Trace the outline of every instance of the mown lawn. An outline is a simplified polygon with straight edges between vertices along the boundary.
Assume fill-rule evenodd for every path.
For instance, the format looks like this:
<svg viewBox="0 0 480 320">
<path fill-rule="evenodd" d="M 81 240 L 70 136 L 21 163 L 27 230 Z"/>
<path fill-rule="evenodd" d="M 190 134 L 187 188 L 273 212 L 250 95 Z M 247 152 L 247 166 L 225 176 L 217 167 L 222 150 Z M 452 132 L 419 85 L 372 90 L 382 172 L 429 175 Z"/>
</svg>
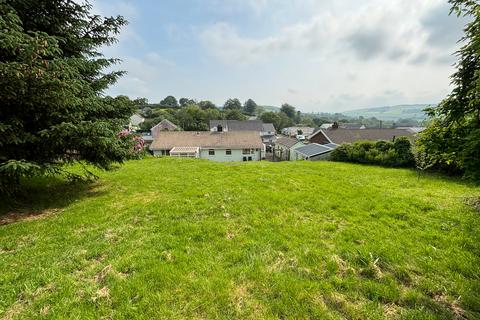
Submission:
<svg viewBox="0 0 480 320">
<path fill-rule="evenodd" d="M 69 185 L 59 180 L 36 180 L 17 203 L 2 198 L 0 221 L 7 224 L 0 226 L 0 318 L 61 318 L 76 319 L 231 318 L 404 319 L 480 319 L 480 213 L 471 203 L 480 196 L 480 189 L 461 181 L 434 176 L 420 177 L 413 171 L 324 162 L 218 164 L 204 160 L 150 159 L 129 162 L 118 170 L 101 174 L 101 179 L 92 185 Z"/>
</svg>

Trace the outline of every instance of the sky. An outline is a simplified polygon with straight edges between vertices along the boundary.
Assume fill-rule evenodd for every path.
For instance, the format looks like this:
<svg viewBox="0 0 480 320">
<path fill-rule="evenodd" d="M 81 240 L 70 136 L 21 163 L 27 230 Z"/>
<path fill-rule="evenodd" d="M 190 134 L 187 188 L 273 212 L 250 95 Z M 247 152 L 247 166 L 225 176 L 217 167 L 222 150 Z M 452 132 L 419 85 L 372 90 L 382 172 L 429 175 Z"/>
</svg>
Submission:
<svg viewBox="0 0 480 320">
<path fill-rule="evenodd" d="M 462 36 L 465 19 L 450 15 L 447 0 L 200 0 L 92 0 L 94 12 L 105 16 L 122 15 L 130 22 L 118 35 L 119 43 L 102 49 L 105 56 L 119 58 L 123 61 L 115 69 L 128 71 L 125 76 L 105 93 L 111 95 L 127 95 L 132 98 L 145 97 L 152 103 L 156 103 L 168 95 L 211 101 L 221 106 L 228 98 L 238 98 L 241 102 L 251 98 L 261 105 L 280 105 L 286 102 L 305 112 L 338 112 L 367 107 L 407 104 L 438 103 L 450 92 L 450 75 L 454 72 L 455 52 L 460 46 L 457 42 Z"/>
</svg>

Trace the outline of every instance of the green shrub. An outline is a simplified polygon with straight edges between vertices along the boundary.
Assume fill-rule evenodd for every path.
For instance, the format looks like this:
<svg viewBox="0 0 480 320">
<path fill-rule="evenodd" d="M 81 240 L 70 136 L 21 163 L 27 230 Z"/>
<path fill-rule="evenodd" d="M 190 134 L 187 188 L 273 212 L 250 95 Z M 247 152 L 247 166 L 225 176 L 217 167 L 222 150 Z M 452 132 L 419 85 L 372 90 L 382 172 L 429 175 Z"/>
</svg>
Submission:
<svg viewBox="0 0 480 320">
<path fill-rule="evenodd" d="M 344 144 L 333 150 L 333 152 L 331 154 L 331 159 L 335 161 L 342 162 L 349 162 L 350 160 L 349 154 L 348 151 L 348 145 Z"/>
<path fill-rule="evenodd" d="M 392 167 L 408 167 L 413 166 L 415 162 L 410 141 L 405 137 L 399 137 L 394 142 L 386 141 L 379 141 L 375 142 L 363 141 L 356 142 L 352 144 L 343 144 L 332 152 L 331 156 L 331 160 L 341 162 L 346 162 L 370 164 L 374 164 Z"/>
</svg>

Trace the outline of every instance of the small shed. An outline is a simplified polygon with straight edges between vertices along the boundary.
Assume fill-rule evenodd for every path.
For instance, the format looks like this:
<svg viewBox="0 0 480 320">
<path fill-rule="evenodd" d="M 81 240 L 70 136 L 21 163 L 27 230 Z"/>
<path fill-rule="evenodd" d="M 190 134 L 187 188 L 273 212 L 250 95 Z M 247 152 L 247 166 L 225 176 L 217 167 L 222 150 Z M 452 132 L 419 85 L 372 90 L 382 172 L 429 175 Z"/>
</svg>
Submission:
<svg viewBox="0 0 480 320">
<path fill-rule="evenodd" d="M 295 155 L 293 160 L 320 160 L 328 158 L 329 154 L 339 145 L 330 144 L 330 146 L 313 143 L 314 144 L 309 144 L 298 148 L 293 151 Z"/>
<path fill-rule="evenodd" d="M 273 155 L 274 153 L 274 160 L 287 161 L 294 160 L 294 151 L 295 149 L 305 145 L 304 143 L 293 138 L 283 136 L 278 139 L 275 143 L 274 150 Z"/>
</svg>

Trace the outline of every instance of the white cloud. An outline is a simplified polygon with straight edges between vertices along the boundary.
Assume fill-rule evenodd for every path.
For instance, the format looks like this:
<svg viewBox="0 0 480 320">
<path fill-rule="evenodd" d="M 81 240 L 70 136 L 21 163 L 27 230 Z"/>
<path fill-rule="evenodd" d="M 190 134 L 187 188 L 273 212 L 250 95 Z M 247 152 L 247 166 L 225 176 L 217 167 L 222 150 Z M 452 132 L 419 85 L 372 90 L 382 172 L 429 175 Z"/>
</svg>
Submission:
<svg viewBox="0 0 480 320">
<path fill-rule="evenodd" d="M 452 56 L 458 45 L 450 40 L 460 36 L 462 21 L 458 22 L 456 17 L 448 17 L 448 8 L 442 0 L 425 0 L 420 2 L 415 0 L 369 0 L 359 1 L 354 4 L 348 0 L 327 1 L 315 7 L 311 1 L 305 0 L 311 11 L 311 16 L 298 22 L 286 25 L 267 36 L 257 37 L 243 33 L 241 25 L 225 22 L 221 22 L 207 26 L 198 36 L 207 53 L 215 60 L 219 61 L 233 74 L 243 70 L 252 74 L 252 81 L 261 86 L 255 93 L 263 100 L 278 104 L 287 101 L 307 110 L 323 110 L 338 111 L 365 106 L 410 103 L 436 103 L 445 96 L 449 89 L 449 76 L 453 70 L 451 66 Z M 441 28 L 448 41 L 442 41 L 437 27 L 443 23 L 457 28 Z M 263 80 L 268 79 L 268 83 L 253 80 L 257 76 Z M 263 68 L 267 73 L 257 74 Z M 291 92 L 292 87 L 297 88 L 295 94 Z"/>
<path fill-rule="evenodd" d="M 420 24 L 421 17 L 434 8 L 438 7 L 439 1 L 423 1 L 419 3 L 402 0 L 391 0 L 387 2 L 380 0 L 371 1 L 358 11 L 335 14 L 329 10 L 315 15 L 305 22 L 301 22 L 287 26 L 271 36 L 260 38 L 242 36 L 236 27 L 226 22 L 221 22 L 207 27 L 199 35 L 200 39 L 210 54 L 228 64 L 247 64 L 270 59 L 276 55 L 296 51 L 307 51 L 317 55 L 338 57 L 338 55 L 347 56 L 357 55 L 360 60 L 378 57 L 388 58 L 397 60 L 403 57 L 412 59 L 423 53 L 430 50 L 427 46 L 429 34 Z"/>
<path fill-rule="evenodd" d="M 453 72 L 451 55 L 457 46 L 453 40 L 460 36 L 462 22 L 448 16 L 448 7 L 443 0 L 329 0 L 325 1 L 311 0 L 286 1 L 282 0 L 190 0 L 220 19 L 189 20 L 187 25 L 179 21 L 155 22 L 169 40 L 168 60 L 163 51 L 152 49 L 152 43 L 162 39 L 144 38 L 136 30 L 137 22 L 149 23 L 130 1 L 112 1 L 110 10 L 123 10 L 132 23 L 121 33 L 119 44 L 106 49 L 106 56 L 120 57 L 124 61 L 120 68 L 129 72 L 108 93 L 147 97 L 152 101 L 157 101 L 169 94 L 200 99 L 209 99 L 221 105 L 227 98 L 237 97 L 243 100 L 252 98 L 261 104 L 278 105 L 286 101 L 305 111 L 340 111 L 358 107 L 412 103 L 436 103 L 449 92 L 449 75 Z M 178 44 L 181 48 L 178 55 L 172 54 Z"/>
</svg>

